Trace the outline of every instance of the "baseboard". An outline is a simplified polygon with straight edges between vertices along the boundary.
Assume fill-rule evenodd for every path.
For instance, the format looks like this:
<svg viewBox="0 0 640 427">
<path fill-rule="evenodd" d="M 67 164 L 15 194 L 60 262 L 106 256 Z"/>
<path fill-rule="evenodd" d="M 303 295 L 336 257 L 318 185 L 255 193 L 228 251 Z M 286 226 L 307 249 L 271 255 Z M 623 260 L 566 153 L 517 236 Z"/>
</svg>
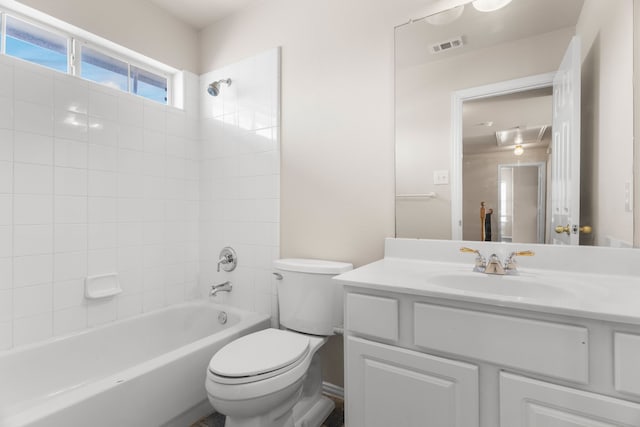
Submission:
<svg viewBox="0 0 640 427">
<path fill-rule="evenodd" d="M 323 394 L 324 394 L 342 399 L 344 399 L 344 388 L 327 382 L 323 382 Z"/>
</svg>

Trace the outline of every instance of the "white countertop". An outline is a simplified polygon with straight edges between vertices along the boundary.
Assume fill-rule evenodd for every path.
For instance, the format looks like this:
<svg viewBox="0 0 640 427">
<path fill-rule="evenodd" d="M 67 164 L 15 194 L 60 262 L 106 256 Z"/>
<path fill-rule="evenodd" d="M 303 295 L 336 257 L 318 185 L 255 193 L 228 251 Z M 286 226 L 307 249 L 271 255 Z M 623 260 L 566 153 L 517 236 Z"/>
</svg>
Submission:
<svg viewBox="0 0 640 427">
<path fill-rule="evenodd" d="M 524 291 L 520 294 L 508 295 L 493 294 L 481 291 L 475 292 L 472 286 L 467 286 L 464 290 L 440 286 L 432 282 L 439 275 L 446 274 L 487 276 L 483 273 L 471 272 L 473 268 L 472 258 L 466 263 L 419 260 L 386 256 L 381 260 L 361 267 L 335 277 L 346 286 L 427 297 L 432 297 L 549 313 L 618 322 L 640 324 L 640 278 L 636 275 L 625 275 L 565 272 L 521 267 L 518 276 L 497 276 L 495 280 L 505 277 L 509 286 L 517 286 Z M 527 281 L 535 281 L 558 291 L 558 295 L 549 294 L 538 296 L 535 290 L 531 293 L 524 287 L 531 286 Z"/>
</svg>

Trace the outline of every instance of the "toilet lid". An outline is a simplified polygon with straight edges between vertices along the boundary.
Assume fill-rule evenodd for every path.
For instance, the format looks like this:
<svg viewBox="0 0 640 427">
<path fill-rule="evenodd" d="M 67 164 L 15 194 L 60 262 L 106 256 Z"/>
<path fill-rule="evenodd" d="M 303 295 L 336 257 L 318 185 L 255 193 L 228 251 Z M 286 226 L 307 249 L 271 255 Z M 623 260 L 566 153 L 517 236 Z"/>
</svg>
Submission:
<svg viewBox="0 0 640 427">
<path fill-rule="evenodd" d="M 214 374 L 225 377 L 245 377 L 254 376 L 281 369 L 293 364 L 309 352 L 309 338 L 301 334 L 277 329 L 266 329 L 239 338 L 226 345 L 213 356 L 209 365 L 209 370 Z"/>
</svg>

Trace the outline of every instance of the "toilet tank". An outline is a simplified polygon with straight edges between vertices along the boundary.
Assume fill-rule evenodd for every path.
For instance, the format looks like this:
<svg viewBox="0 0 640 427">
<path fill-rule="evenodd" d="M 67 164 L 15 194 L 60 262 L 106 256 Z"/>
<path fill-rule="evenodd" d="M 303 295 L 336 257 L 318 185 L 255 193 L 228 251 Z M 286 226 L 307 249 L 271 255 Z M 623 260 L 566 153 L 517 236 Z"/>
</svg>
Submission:
<svg viewBox="0 0 640 427">
<path fill-rule="evenodd" d="M 343 287 L 338 281 L 332 280 L 334 276 L 353 269 L 352 264 L 343 262 L 309 259 L 282 259 L 274 261 L 274 265 L 277 275 L 277 284 L 280 324 L 288 329 L 310 334 L 325 336 L 334 335 L 334 327 L 343 327 Z"/>
</svg>

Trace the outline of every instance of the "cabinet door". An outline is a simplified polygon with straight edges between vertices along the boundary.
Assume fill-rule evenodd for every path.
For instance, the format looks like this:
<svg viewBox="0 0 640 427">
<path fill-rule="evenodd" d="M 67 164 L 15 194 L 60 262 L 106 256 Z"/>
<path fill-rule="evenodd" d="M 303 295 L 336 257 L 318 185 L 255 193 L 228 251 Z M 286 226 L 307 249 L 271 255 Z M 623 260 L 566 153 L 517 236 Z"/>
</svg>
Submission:
<svg viewBox="0 0 640 427">
<path fill-rule="evenodd" d="M 478 368 L 472 365 L 352 337 L 347 337 L 346 349 L 346 424 L 350 427 L 477 427 L 479 422 L 478 383 Z"/>
<path fill-rule="evenodd" d="M 505 373 L 500 373 L 500 427 L 632 427 L 640 426 L 640 405 L 632 402 L 592 393 Z"/>
</svg>

